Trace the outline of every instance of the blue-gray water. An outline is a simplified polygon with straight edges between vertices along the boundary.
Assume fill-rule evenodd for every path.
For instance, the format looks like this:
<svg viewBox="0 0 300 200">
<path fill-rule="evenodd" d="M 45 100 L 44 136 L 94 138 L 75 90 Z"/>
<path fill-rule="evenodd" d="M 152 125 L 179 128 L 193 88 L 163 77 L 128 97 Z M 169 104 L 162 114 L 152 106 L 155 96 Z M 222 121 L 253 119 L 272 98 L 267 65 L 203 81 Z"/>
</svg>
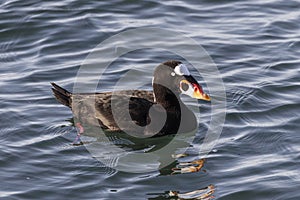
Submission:
<svg viewBox="0 0 300 200">
<path fill-rule="evenodd" d="M 295 0 L 239 1 L 131 1 L 127 0 L 109 1 L 97 1 L 63 0 L 59 1 L 15 0 L 2 0 L 0 4 L 0 129 L 0 199 L 166 199 L 170 190 L 183 193 L 203 188 L 211 184 L 215 186 L 214 199 L 300 199 L 300 165 L 299 161 L 300 155 L 300 97 L 300 2 Z M 221 74 L 226 88 L 227 102 L 227 114 L 222 134 L 217 145 L 209 155 L 202 171 L 194 173 L 173 175 L 159 171 L 149 173 L 137 174 L 121 172 L 106 167 L 91 156 L 84 146 L 72 146 L 71 143 L 77 133 L 68 120 L 73 117 L 71 111 L 56 102 L 51 92 L 49 82 L 56 82 L 71 90 L 79 67 L 91 50 L 104 40 L 122 31 L 140 27 L 151 27 L 164 28 L 180 32 L 192 38 L 204 47 L 217 65 Z M 123 60 L 132 65 L 154 67 L 160 62 L 170 59 L 169 54 L 152 55 L 147 51 L 142 51 L 136 56 L 124 56 Z M 129 66 L 123 66 L 120 61 L 119 68 L 106 80 L 115 80 Z M 210 104 L 204 104 L 204 112 Z"/>
</svg>

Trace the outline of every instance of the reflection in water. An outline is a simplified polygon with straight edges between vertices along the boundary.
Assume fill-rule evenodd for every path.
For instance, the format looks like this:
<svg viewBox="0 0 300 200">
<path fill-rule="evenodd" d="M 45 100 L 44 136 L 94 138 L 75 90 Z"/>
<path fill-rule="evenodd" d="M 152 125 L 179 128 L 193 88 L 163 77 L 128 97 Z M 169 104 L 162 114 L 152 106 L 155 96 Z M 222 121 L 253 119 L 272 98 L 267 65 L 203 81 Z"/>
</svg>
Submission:
<svg viewBox="0 0 300 200">
<path fill-rule="evenodd" d="M 137 138 L 124 133 L 125 132 L 102 132 L 98 127 L 94 127 L 90 127 L 84 128 L 84 134 L 80 134 L 80 140 L 76 139 L 76 144 L 80 145 L 84 144 L 87 149 L 91 153 L 93 157 L 97 159 L 104 164 L 110 164 L 107 166 L 126 171 L 127 170 L 132 170 L 132 165 L 136 166 L 135 174 L 139 172 L 138 169 L 151 171 L 160 170 L 166 166 L 173 165 L 168 169 L 172 172 L 162 173 L 170 175 L 173 171 L 170 169 L 175 168 L 179 168 L 175 165 L 178 157 L 171 156 L 176 152 L 180 152 L 185 151 L 185 148 L 191 145 L 189 141 L 189 134 L 178 136 L 170 135 L 153 138 Z M 77 128 L 77 132 L 80 133 L 80 129 Z M 169 148 L 165 148 L 167 144 Z M 172 141 L 172 145 L 168 145 L 171 143 Z M 191 171 L 197 171 L 196 169 Z M 77 138 L 79 138 L 78 134 Z"/>
<path fill-rule="evenodd" d="M 204 200 L 209 200 L 214 198 L 214 196 L 212 196 L 215 191 L 215 187 L 212 185 L 210 185 L 204 188 L 192 191 L 182 193 L 178 191 L 166 191 L 165 193 L 159 194 L 148 194 L 151 195 L 157 195 L 156 197 L 152 198 L 148 198 L 149 200 L 168 199 L 172 199 L 185 200 L 189 199 L 189 200 L 193 199 Z"/>
<path fill-rule="evenodd" d="M 101 157 L 107 157 L 104 159 L 109 159 L 114 158 L 114 156 L 110 150 L 109 146 L 113 146 L 115 145 L 125 150 L 126 155 L 131 152 L 148 153 L 154 151 L 163 147 L 173 139 L 174 139 L 174 136 L 165 136 L 158 138 L 153 138 L 141 139 L 130 136 L 121 132 L 114 133 L 109 133 L 109 135 L 106 135 L 110 142 L 104 142 L 104 145 L 96 147 L 101 149 Z M 167 165 L 163 165 L 165 157 L 163 155 L 158 161 L 160 162 L 160 166 L 164 166 L 166 167 L 159 167 L 158 169 L 161 175 L 168 175 L 189 173 L 198 172 L 201 170 L 204 165 L 205 159 L 196 160 L 189 162 L 181 162 L 177 160 L 190 155 L 183 153 L 175 154 L 171 154 L 175 152 L 170 152 L 169 156 L 174 161 Z M 88 129 L 85 131 L 85 135 L 96 137 L 98 142 L 103 140 L 103 136 L 99 138 L 99 129 Z M 77 143 L 73 143 L 73 145 L 89 145 L 95 144 L 95 141 L 80 141 L 79 137 L 82 132 L 80 132 L 80 128 L 77 127 L 77 132 L 78 132 L 76 140 L 79 142 Z M 172 149 L 175 151 L 181 147 L 188 146 L 188 143 L 183 140 L 178 143 L 177 149 Z M 104 153 L 105 148 L 108 149 L 108 153 Z M 115 162 L 119 159 L 111 159 Z M 122 156 L 121 154 L 116 156 Z"/>
<path fill-rule="evenodd" d="M 177 168 L 172 168 L 173 173 L 171 174 L 178 174 L 197 172 L 201 170 L 204 164 L 205 160 L 206 159 L 199 159 L 201 160 L 197 160 L 190 162 L 184 162 L 180 163 L 175 167 Z"/>
<path fill-rule="evenodd" d="M 187 192 L 171 191 L 167 191 L 163 193 L 157 194 L 148 194 L 151 195 L 156 195 L 156 197 L 150 198 L 149 199 L 149 200 L 162 199 L 176 199 L 183 200 L 192 199 L 207 200 L 215 198 L 212 196 L 215 191 L 215 189 L 214 185 L 210 185 L 204 188 L 192 191 Z M 196 160 L 189 162 L 178 162 L 180 161 L 175 162 L 168 166 L 160 170 L 161 175 L 170 175 L 189 173 L 193 173 L 198 172 L 203 168 L 205 161 L 205 159 L 199 159 L 201 160 Z M 185 154 L 177 154 L 172 156 L 175 158 L 179 158 L 186 157 L 189 155 Z"/>
<path fill-rule="evenodd" d="M 105 137 L 109 138 L 109 142 L 104 142 L 104 146 L 97 146 L 97 148 L 101 148 L 101 155 L 110 159 L 111 166 L 115 166 L 118 161 L 111 152 L 109 148 L 107 153 L 105 153 L 105 150 L 112 145 L 116 145 L 122 149 L 126 150 L 126 153 L 134 152 L 147 153 L 161 148 L 175 138 L 173 136 L 168 136 L 157 138 L 147 138 L 147 140 L 135 138 L 121 132 L 119 133 L 110 133 Z M 188 162 L 180 162 L 180 159 L 191 156 L 185 153 L 171 154 L 175 152 L 170 152 L 170 157 L 174 159 L 170 164 L 162 168 L 158 167 L 159 172 L 161 176 L 175 175 L 189 173 L 193 173 L 201 171 L 205 163 L 205 159 L 199 159 Z M 204 188 L 198 189 L 193 191 L 183 192 L 172 190 L 161 193 L 148 195 L 156 195 L 156 197 L 150 199 L 195 199 L 208 200 L 214 198 L 212 195 L 215 191 L 215 188 L 212 184 Z M 103 140 L 103 136 L 99 137 L 99 132 L 95 129 L 87 129 L 84 134 L 90 137 L 96 137 L 96 141 L 90 142 L 85 140 L 82 144 L 91 145 L 98 142 Z M 142 165 L 136 160 L 132 161 L 137 163 L 131 163 L 131 165 L 138 166 Z M 164 162 L 163 157 L 157 161 L 161 164 Z M 184 140 L 179 143 L 183 143 L 186 147 L 187 142 Z M 118 156 L 123 156 L 119 154 Z"/>
</svg>

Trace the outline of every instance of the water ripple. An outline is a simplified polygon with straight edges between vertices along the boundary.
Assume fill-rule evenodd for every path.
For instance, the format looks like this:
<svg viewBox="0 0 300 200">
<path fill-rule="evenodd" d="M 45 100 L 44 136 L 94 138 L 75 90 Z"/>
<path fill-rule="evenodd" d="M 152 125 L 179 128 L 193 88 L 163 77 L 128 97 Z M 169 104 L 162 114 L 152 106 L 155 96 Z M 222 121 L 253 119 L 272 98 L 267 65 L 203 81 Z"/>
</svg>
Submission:
<svg viewBox="0 0 300 200">
<path fill-rule="evenodd" d="M 59 1 L 5 0 L 0 3 L 0 64 L 0 116 L 1 120 L 0 135 L 0 176 L 2 180 L 0 198 L 9 199 L 35 199 L 39 197 L 45 199 L 93 199 L 97 198 L 108 199 L 166 199 L 186 194 L 193 194 L 210 185 L 214 185 L 215 199 L 295 199 L 299 199 L 299 174 L 300 142 L 298 134 L 299 126 L 299 104 L 300 82 L 299 59 L 300 47 L 299 2 L 295 0 L 237 1 L 162 1 L 153 0 L 140 2 L 119 0 L 113 1 L 89 1 L 67 0 Z M 226 121 L 217 145 L 207 158 L 204 168 L 200 171 L 186 174 L 170 175 L 178 163 L 156 172 L 140 174 L 123 173 L 107 167 L 93 158 L 84 147 L 71 145 L 77 132 L 70 121 L 72 114 L 69 109 L 58 104 L 52 96 L 49 82 L 59 82 L 71 91 L 78 68 L 85 58 L 97 44 L 115 34 L 127 29 L 148 26 L 166 28 L 181 32 L 194 39 L 206 49 L 217 65 L 224 81 L 227 96 Z M 143 73 L 154 64 L 177 57 L 169 52 L 150 50 L 130 52 L 112 64 L 104 79 L 105 90 L 109 90 L 120 75 L 133 67 Z M 201 119 L 197 136 L 188 150 L 190 160 L 198 159 L 198 152 L 209 124 L 210 104 L 201 105 Z M 142 89 L 151 89 L 151 73 L 144 76 L 145 84 Z M 128 140 L 116 140 L 117 145 L 127 144 L 134 145 Z M 97 81 L 98 75 L 90 72 L 86 75 Z M 96 139 L 91 136 L 83 136 L 92 144 Z M 195 110 L 199 105 L 186 99 Z M 181 45 L 181 41 L 174 39 L 174 46 Z"/>
</svg>

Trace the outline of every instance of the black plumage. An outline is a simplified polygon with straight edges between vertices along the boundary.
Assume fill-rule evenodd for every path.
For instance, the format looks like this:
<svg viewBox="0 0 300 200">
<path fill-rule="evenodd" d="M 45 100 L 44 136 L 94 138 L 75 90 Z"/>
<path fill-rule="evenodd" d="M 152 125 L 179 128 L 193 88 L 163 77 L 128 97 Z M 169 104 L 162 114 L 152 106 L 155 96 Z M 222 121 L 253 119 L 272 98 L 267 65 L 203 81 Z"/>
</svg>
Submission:
<svg viewBox="0 0 300 200">
<path fill-rule="evenodd" d="M 87 93 L 73 94 L 54 83 L 51 83 L 53 87 L 52 90 L 58 102 L 72 109 L 74 116 L 83 126 L 90 125 L 100 126 L 109 131 L 122 131 L 143 137 L 151 137 L 171 134 L 175 134 L 179 132 L 189 132 L 197 129 L 197 121 L 195 115 L 184 105 L 179 96 L 183 91 L 187 90 L 187 85 L 183 84 L 183 80 L 187 81 L 192 84 L 197 86 L 201 93 L 206 99 L 204 100 L 209 100 L 208 96 L 202 92 L 202 88 L 191 75 L 182 75 L 174 73 L 174 68 L 182 63 L 179 61 L 168 61 L 161 64 L 154 69 L 153 91 L 137 90 L 128 90 L 113 92 L 93 93 Z"/>
</svg>

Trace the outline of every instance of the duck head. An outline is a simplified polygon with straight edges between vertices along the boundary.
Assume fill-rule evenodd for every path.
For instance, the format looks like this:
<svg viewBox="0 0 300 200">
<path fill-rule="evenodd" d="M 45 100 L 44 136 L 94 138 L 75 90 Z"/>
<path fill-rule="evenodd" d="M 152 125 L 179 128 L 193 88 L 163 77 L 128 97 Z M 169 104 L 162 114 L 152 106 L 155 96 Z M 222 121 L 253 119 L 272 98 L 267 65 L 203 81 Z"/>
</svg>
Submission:
<svg viewBox="0 0 300 200">
<path fill-rule="evenodd" d="M 206 94 L 196 80 L 190 73 L 187 67 L 179 61 L 175 61 L 171 60 L 173 61 L 168 61 L 161 64 L 155 69 L 152 83 L 156 101 L 165 101 L 168 96 L 172 95 L 179 96 L 180 94 L 184 94 L 190 96 L 190 97 L 207 101 L 210 101 L 210 97 Z"/>
</svg>

